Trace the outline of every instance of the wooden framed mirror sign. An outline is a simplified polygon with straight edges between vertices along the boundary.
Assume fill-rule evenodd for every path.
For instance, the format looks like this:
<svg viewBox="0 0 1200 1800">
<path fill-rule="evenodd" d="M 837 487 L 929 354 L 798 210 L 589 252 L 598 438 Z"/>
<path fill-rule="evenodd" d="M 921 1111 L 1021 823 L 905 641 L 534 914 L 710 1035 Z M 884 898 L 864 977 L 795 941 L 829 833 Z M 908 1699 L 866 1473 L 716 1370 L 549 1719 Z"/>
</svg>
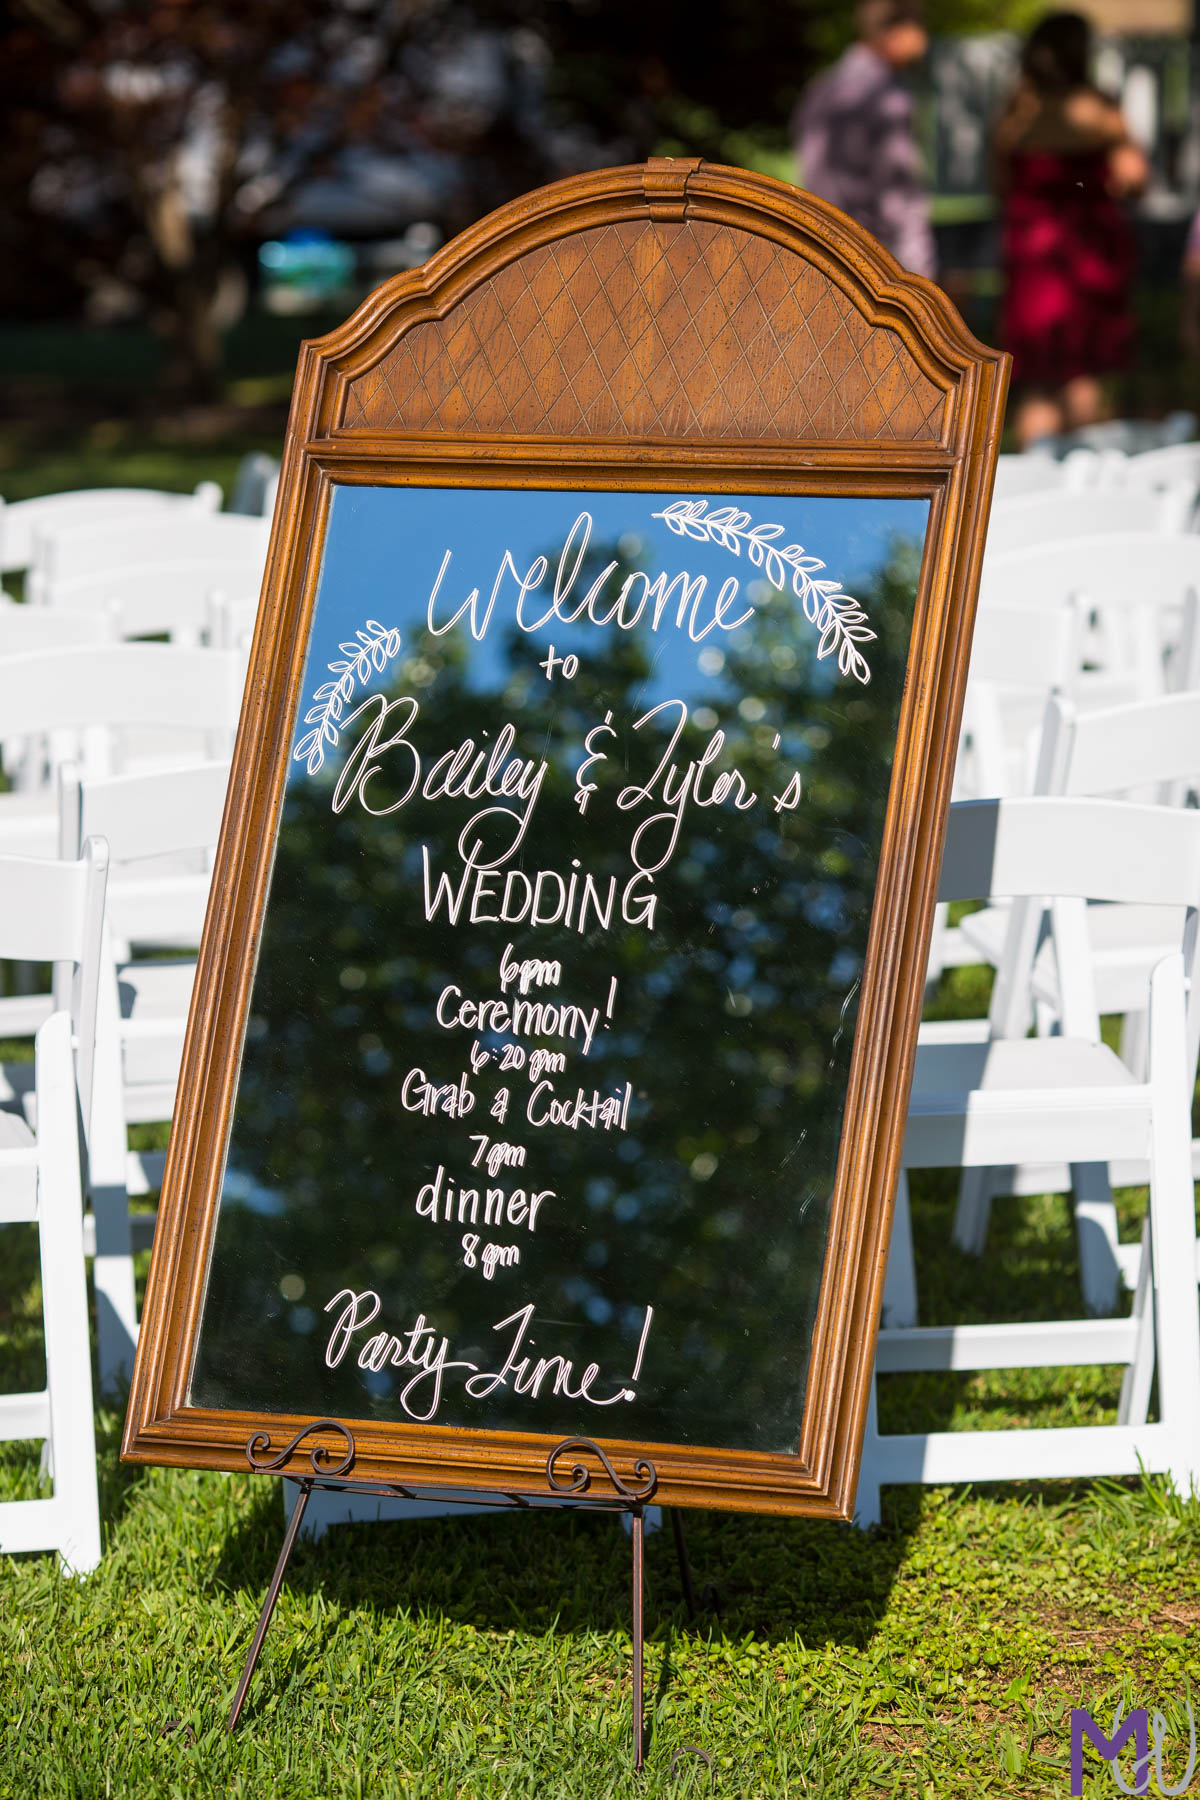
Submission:
<svg viewBox="0 0 1200 1800">
<path fill-rule="evenodd" d="M 548 1448 L 572 1433 L 597 1439 L 618 1471 L 651 1454 L 663 1502 L 850 1516 L 1005 377 L 1004 359 L 973 341 L 945 298 L 811 196 L 744 171 L 665 161 L 571 179 L 507 207 L 369 297 L 340 331 L 304 346 L 187 1043 L 124 1441 L 131 1459 L 236 1469 L 255 1430 L 279 1446 L 320 1417 L 353 1430 L 356 1478 L 499 1491 L 542 1488 Z"/>
</svg>

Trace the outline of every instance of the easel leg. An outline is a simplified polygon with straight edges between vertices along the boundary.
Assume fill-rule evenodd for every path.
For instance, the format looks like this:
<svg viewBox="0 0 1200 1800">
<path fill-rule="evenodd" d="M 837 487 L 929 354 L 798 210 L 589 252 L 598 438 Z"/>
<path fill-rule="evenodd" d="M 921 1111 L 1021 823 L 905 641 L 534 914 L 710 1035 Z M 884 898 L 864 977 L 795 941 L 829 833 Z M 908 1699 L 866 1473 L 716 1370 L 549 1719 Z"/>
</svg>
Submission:
<svg viewBox="0 0 1200 1800">
<path fill-rule="evenodd" d="M 300 1480 L 299 1492 L 268 1589 L 256 1630 L 233 1701 L 226 1732 L 232 1733 L 237 1724 L 282 1586 L 288 1563 L 296 1541 L 313 1487 L 312 1481 Z"/>
<path fill-rule="evenodd" d="M 632 1565 L 632 1688 L 634 1772 L 641 1773 L 644 1760 L 643 1711 L 643 1666 L 644 1632 L 643 1581 L 644 1573 L 644 1513 L 641 1504 L 631 1507 Z"/>
</svg>

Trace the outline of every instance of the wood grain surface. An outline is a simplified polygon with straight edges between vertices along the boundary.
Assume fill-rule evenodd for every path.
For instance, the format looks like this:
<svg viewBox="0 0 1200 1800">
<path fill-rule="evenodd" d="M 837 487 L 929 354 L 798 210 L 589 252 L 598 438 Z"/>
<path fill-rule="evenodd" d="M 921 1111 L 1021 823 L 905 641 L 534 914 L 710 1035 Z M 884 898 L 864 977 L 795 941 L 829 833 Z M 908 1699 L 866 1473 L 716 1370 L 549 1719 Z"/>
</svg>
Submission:
<svg viewBox="0 0 1200 1800">
<path fill-rule="evenodd" d="M 595 228 L 532 250 L 481 283 L 444 319 L 417 325 L 347 389 L 343 429 L 581 436 L 941 443 L 948 396 L 925 374 L 897 331 L 872 327 L 837 283 L 790 247 L 710 222 L 639 220 Z"/>
</svg>

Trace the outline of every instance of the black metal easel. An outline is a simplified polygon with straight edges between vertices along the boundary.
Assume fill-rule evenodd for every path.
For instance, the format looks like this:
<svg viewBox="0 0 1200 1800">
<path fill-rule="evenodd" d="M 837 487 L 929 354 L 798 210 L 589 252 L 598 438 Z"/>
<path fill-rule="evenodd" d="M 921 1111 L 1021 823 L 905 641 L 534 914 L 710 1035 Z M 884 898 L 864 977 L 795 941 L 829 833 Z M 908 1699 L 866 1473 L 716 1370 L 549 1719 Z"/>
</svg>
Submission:
<svg viewBox="0 0 1200 1800">
<path fill-rule="evenodd" d="M 246 1459 L 254 1472 L 276 1472 L 286 1464 L 305 1439 L 322 1432 L 334 1433 L 346 1446 L 341 1454 L 318 1442 L 309 1453 L 313 1476 L 295 1477 L 299 1490 L 231 1708 L 227 1729 L 231 1733 L 237 1726 L 312 1492 L 317 1489 L 408 1499 L 434 1499 L 453 1504 L 485 1505 L 533 1510 L 531 1496 L 507 1491 L 486 1498 L 475 1493 L 459 1500 L 452 1490 L 396 1484 L 379 1484 L 339 1479 L 349 1473 L 357 1456 L 354 1436 L 342 1423 L 324 1418 L 301 1429 L 283 1449 L 272 1455 L 268 1432 L 253 1433 L 246 1445 Z M 658 1486 L 657 1470 L 649 1458 L 639 1457 L 633 1467 L 634 1486 L 623 1480 L 602 1448 L 588 1437 L 565 1438 L 549 1452 L 544 1470 L 550 1494 L 564 1498 L 586 1494 L 593 1476 L 583 1462 L 575 1461 L 564 1475 L 555 1469 L 560 1457 L 585 1454 L 598 1460 L 615 1496 L 586 1501 L 591 1510 L 629 1514 L 632 1540 L 632 1683 L 633 1769 L 640 1773 L 644 1762 L 643 1694 L 644 1625 L 644 1512 Z M 694 1589 L 682 1522 L 676 1509 L 669 1509 L 683 1593 L 690 1619 L 695 1617 Z M 710 1763 L 707 1751 L 688 1745 L 680 1754 L 693 1754 Z"/>
</svg>

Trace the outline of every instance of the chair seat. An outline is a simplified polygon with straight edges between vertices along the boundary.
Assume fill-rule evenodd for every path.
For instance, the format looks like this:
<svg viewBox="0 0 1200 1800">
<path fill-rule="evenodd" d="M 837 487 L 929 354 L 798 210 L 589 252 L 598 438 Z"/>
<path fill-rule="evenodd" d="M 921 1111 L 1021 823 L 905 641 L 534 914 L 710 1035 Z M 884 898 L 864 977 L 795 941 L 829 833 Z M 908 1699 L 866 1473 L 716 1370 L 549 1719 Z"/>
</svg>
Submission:
<svg viewBox="0 0 1200 1800">
<path fill-rule="evenodd" d="M 56 858 L 58 847 L 58 816 L 56 792 L 52 789 L 32 789 L 27 791 L 7 792 L 0 796 L 0 853 L 5 855 Z"/>
<path fill-rule="evenodd" d="M 956 928 L 963 947 L 977 953 L 975 960 L 995 964 L 999 961 L 1011 917 L 1011 908 L 1005 903 L 988 905 L 964 917 Z M 963 955 L 962 961 L 969 960 Z"/>
<path fill-rule="evenodd" d="M 904 1154 L 906 1167 L 992 1165 L 1054 1158 L 1094 1162 L 1147 1154 L 1151 1093 L 1106 1046 L 1076 1039 L 1039 1039 L 919 1043 Z"/>
<path fill-rule="evenodd" d="M 1088 948 L 1099 1010 L 1103 1013 L 1125 1013 L 1144 1009 L 1150 972 L 1182 939 L 1186 917 L 1183 909 L 1142 905 L 1092 905 L 1087 908 Z M 1033 970 L 1033 993 L 1058 1010 L 1058 976 L 1052 945 L 1048 942 L 1040 949 Z"/>
<path fill-rule="evenodd" d="M 38 1181 L 38 1160 L 36 1140 L 22 1113 L 0 1107 L 0 1224 L 33 1222 L 37 1217 Z"/>
<path fill-rule="evenodd" d="M 150 879 L 124 879 L 110 884 L 112 925 L 115 933 L 129 943 L 195 949 L 202 933 L 210 886 L 208 871 L 176 868 L 175 872 Z"/>
<path fill-rule="evenodd" d="M 128 1122 L 147 1122 L 171 1117 L 195 972 L 194 958 L 171 959 L 120 965 L 118 972 L 124 1087 Z M 131 1104 L 134 1092 L 141 1092 L 141 1104 Z"/>
<path fill-rule="evenodd" d="M 10 995 L 0 998 L 0 1038 L 8 1037 L 17 1038 L 33 1037 L 40 1026 L 50 1016 L 54 1009 L 53 996 L 48 993 Z"/>
<path fill-rule="evenodd" d="M 22 1115 L 9 1110 L 0 1108 L 0 1152 L 8 1152 L 14 1150 L 23 1150 L 35 1146 L 36 1140 L 32 1131 Z"/>
<path fill-rule="evenodd" d="M 195 958 L 173 958 L 118 964 L 118 990 L 123 1021 L 163 1018 L 186 1015 L 190 1002 L 196 967 Z"/>
<path fill-rule="evenodd" d="M 20 1115 L 31 1124 L 35 1124 L 35 1116 L 31 1116 L 35 1089 L 35 1067 L 34 1062 L 0 1062 L 0 1121 L 7 1116 L 6 1111 Z M 0 1147 L 4 1146 L 3 1128 L 0 1124 Z"/>
</svg>

